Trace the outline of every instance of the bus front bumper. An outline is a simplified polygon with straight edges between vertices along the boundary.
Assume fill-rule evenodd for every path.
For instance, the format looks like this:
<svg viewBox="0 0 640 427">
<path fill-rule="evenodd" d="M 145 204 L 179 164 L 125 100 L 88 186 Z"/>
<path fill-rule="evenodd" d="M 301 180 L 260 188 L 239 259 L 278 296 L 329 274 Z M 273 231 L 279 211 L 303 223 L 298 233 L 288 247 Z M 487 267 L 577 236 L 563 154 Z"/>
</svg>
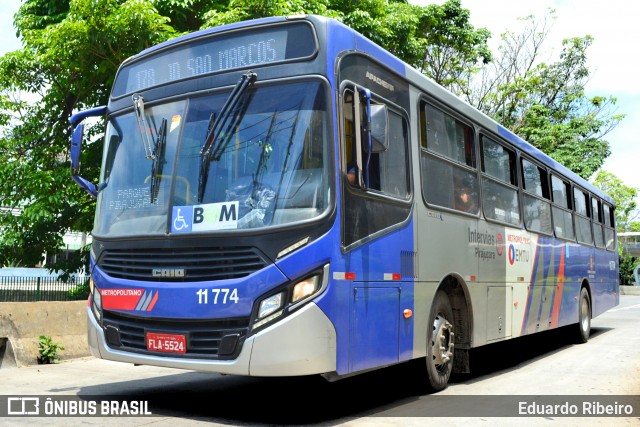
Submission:
<svg viewBox="0 0 640 427">
<path fill-rule="evenodd" d="M 91 352 L 97 358 L 128 363 L 237 375 L 254 376 L 293 376 L 318 374 L 336 371 L 336 334 L 335 329 L 328 318 L 316 304 L 310 303 L 298 311 L 245 340 L 239 356 L 234 360 L 213 360 L 191 359 L 133 353 L 111 348 L 107 345 L 104 331 L 98 324 L 90 308 L 88 308 L 88 341 Z"/>
</svg>

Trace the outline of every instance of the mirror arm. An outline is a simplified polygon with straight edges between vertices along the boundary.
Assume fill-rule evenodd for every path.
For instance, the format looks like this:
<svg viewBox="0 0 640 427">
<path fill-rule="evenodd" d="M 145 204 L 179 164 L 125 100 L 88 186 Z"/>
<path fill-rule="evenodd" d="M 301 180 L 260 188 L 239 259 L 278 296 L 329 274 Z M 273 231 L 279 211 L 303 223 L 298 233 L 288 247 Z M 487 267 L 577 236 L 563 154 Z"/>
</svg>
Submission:
<svg viewBox="0 0 640 427">
<path fill-rule="evenodd" d="M 97 195 L 97 189 L 95 185 L 87 180 L 77 175 L 72 175 L 72 179 L 83 189 L 89 194 L 96 199 Z"/>
<path fill-rule="evenodd" d="M 107 106 L 101 106 L 81 111 L 72 115 L 70 119 L 71 127 L 72 125 L 72 130 L 81 122 L 85 119 L 89 117 L 101 116 L 105 114 L 107 110 Z"/>
<path fill-rule="evenodd" d="M 369 173 L 369 169 L 371 157 L 372 150 L 371 127 L 371 93 L 369 89 L 364 88 L 359 89 L 364 99 L 365 105 L 365 111 L 366 123 L 363 129 L 365 131 L 367 147 L 366 153 L 367 153 L 366 161 L 364 167 L 364 177 L 365 185 L 367 188 L 370 186 Z"/>
<path fill-rule="evenodd" d="M 362 133 L 360 105 L 360 94 L 359 90 L 356 86 L 354 89 L 353 110 L 354 117 L 354 127 L 356 155 L 356 182 L 359 187 L 366 190 L 365 180 L 363 179 L 362 144 Z"/>
</svg>

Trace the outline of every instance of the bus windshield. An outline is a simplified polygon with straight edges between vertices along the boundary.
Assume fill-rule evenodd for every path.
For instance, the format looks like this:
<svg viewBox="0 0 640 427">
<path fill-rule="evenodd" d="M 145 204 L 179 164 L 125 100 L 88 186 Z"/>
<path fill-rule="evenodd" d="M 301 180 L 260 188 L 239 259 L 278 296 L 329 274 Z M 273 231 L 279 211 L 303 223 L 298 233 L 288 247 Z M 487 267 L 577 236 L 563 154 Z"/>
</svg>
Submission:
<svg viewBox="0 0 640 427">
<path fill-rule="evenodd" d="M 328 209 L 330 200 L 327 113 L 322 83 L 308 81 L 285 85 L 253 86 L 245 92 L 234 113 L 235 119 L 219 136 L 217 143 L 222 148 L 214 158 L 202 157 L 201 152 L 212 118 L 218 115 L 230 92 L 190 98 L 161 104 L 148 102 L 143 109 L 112 117 L 108 121 L 93 235 L 113 237 L 119 236 L 203 233 L 279 226 L 316 218 Z M 202 168 L 206 168 L 207 183 L 202 186 Z M 198 202 L 198 188 L 204 188 L 202 200 Z M 142 113 L 144 126 L 136 115 Z"/>
</svg>

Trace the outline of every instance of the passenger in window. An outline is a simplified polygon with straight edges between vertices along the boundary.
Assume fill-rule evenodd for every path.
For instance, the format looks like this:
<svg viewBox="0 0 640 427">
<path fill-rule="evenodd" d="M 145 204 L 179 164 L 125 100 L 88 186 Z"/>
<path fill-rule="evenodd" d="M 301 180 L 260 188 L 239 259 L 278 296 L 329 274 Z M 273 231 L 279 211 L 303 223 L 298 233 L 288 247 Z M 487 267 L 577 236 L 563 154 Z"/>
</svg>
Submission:
<svg viewBox="0 0 640 427">
<path fill-rule="evenodd" d="M 356 185 L 356 166 L 354 165 L 348 167 L 347 175 L 347 179 L 350 185 Z"/>
<path fill-rule="evenodd" d="M 469 213 L 477 213 L 478 208 L 477 201 L 477 196 L 475 192 L 474 186 L 471 178 L 467 177 L 461 180 L 459 185 L 456 185 L 456 190 L 455 209 L 461 211 Z"/>
</svg>

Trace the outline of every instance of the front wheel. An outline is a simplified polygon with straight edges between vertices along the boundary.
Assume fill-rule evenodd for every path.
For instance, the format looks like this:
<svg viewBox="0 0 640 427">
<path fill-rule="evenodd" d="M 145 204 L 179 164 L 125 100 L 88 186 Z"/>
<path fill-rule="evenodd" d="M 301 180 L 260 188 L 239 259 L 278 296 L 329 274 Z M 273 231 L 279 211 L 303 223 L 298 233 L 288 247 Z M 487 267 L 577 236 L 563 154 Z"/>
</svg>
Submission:
<svg viewBox="0 0 640 427">
<path fill-rule="evenodd" d="M 440 391 L 447 387 L 453 366 L 454 348 L 454 341 L 453 312 L 448 297 L 445 292 L 440 290 L 436 294 L 430 312 L 427 336 L 427 353 L 426 364 L 428 379 L 428 385 L 431 391 Z"/>
<path fill-rule="evenodd" d="M 589 294 L 586 288 L 582 287 L 580 292 L 579 301 L 579 319 L 575 336 L 577 343 L 585 343 L 589 340 L 591 325 L 591 314 L 592 314 Z"/>
</svg>

